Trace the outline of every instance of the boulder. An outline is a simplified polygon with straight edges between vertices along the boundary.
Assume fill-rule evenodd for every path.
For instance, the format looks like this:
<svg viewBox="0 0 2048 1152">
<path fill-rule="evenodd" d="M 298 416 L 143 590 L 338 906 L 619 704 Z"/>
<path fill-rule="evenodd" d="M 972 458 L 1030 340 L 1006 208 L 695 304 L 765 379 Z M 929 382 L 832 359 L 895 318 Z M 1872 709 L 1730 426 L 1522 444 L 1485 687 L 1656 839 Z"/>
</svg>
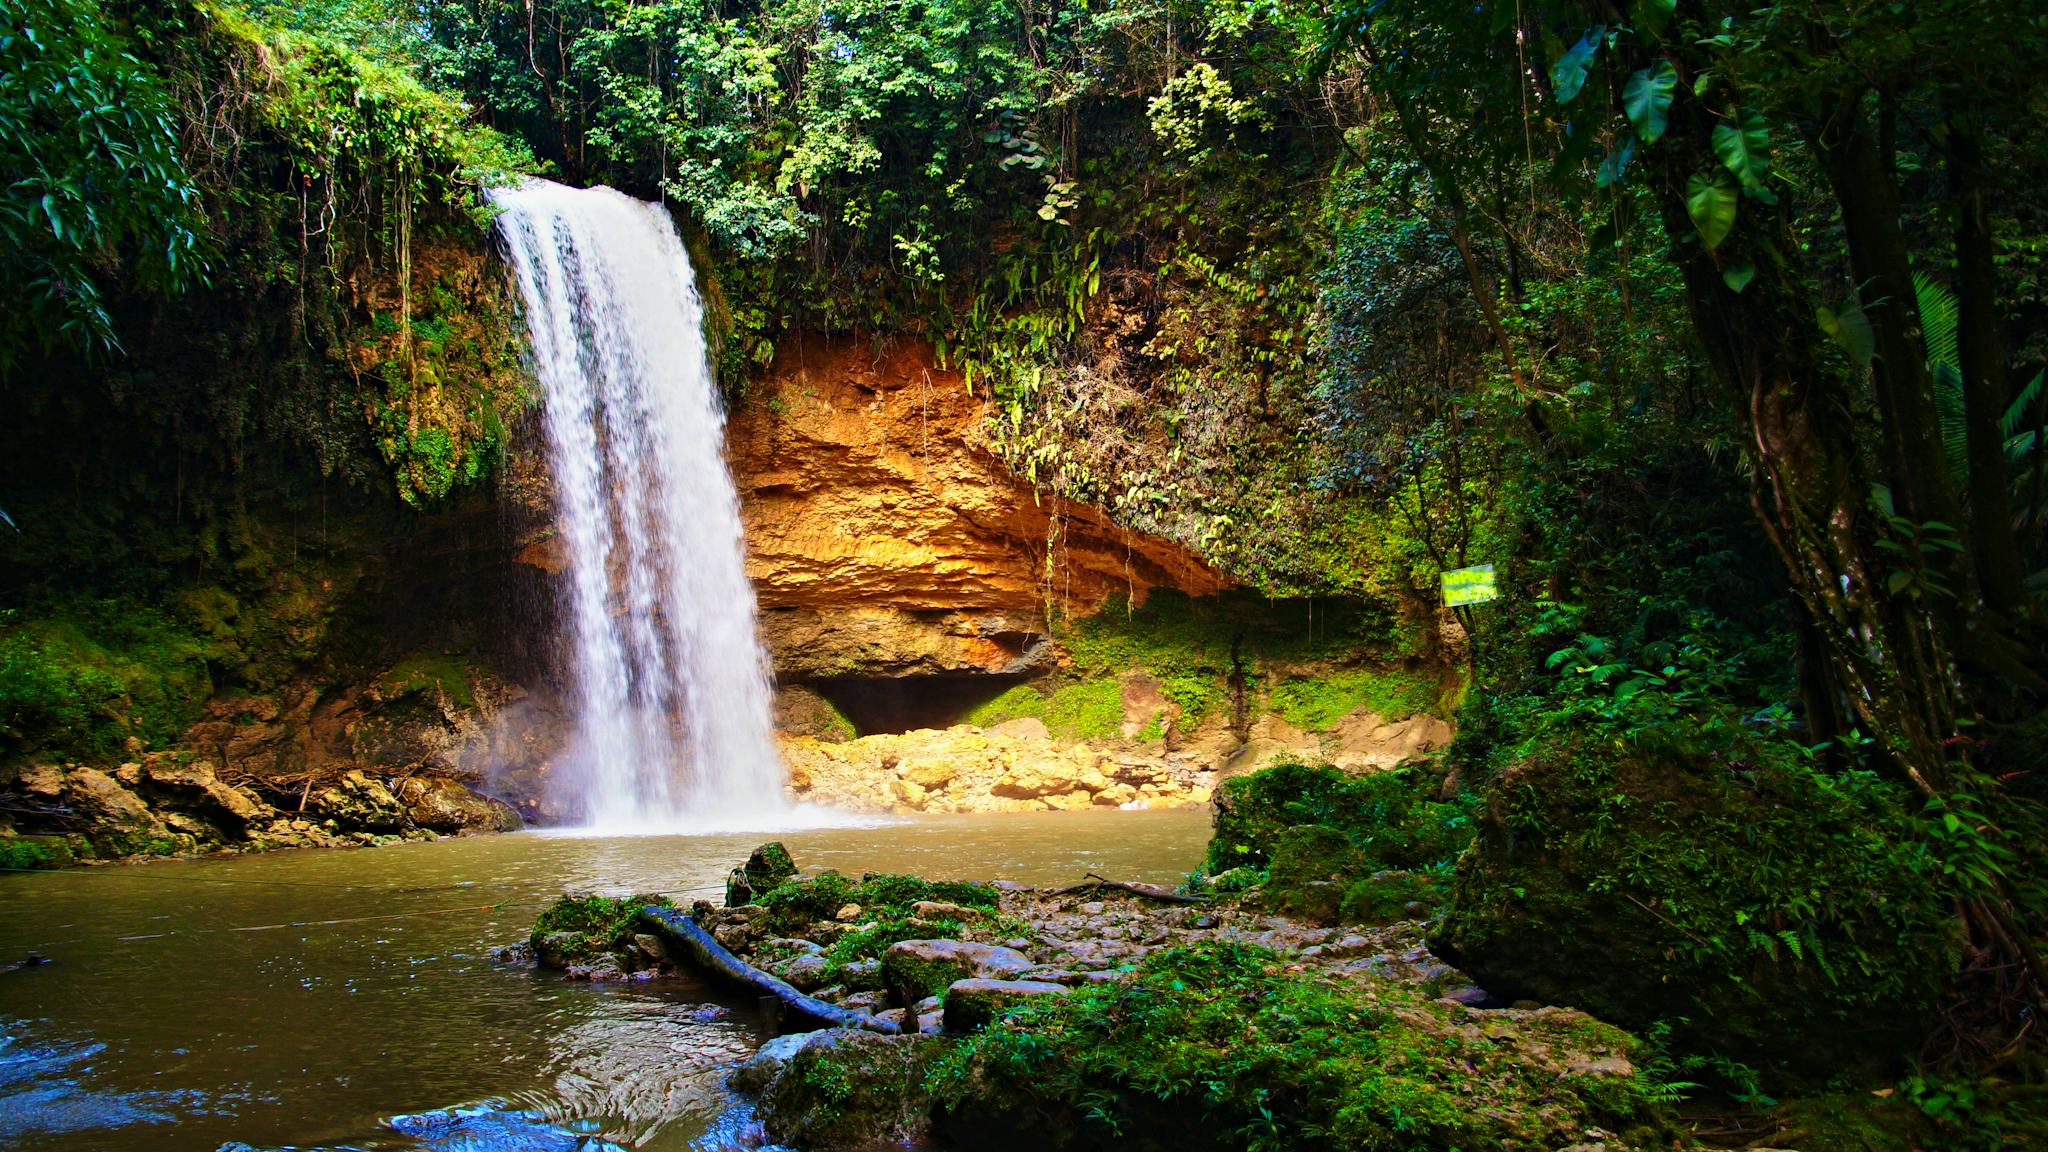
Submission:
<svg viewBox="0 0 2048 1152">
<path fill-rule="evenodd" d="M 1587 741 L 1540 747 L 1507 768 L 1488 788 L 1475 842 L 1459 859 L 1452 906 L 1430 936 L 1430 948 L 1501 1000 L 1573 1005 L 1626 1028 L 1675 1019 L 1673 1039 L 1695 1051 L 1713 1051 L 1759 1068 L 1767 1085 L 1825 1081 L 1914 1048 L 1935 1021 L 1945 977 L 1957 964 L 1953 911 L 1903 830 L 1917 817 L 1919 802 L 1892 785 L 1824 778 L 1780 750 L 1753 746 L 1736 753 L 1708 753 Z"/>
<path fill-rule="evenodd" d="M 101 828 L 122 832 L 163 833 L 163 826 L 142 799 L 105 773 L 91 768 L 75 768 L 65 775 L 62 790 L 63 803 Z"/>
<path fill-rule="evenodd" d="M 523 824 L 518 814 L 509 804 L 479 795 L 455 780 L 436 777 L 410 777 L 400 783 L 396 795 L 413 824 L 426 830 L 446 834 L 517 831 Z"/>
<path fill-rule="evenodd" d="M 813 1152 L 843 1152 L 919 1144 L 929 1128 L 930 1099 L 924 1076 L 944 1042 L 920 1034 L 887 1035 L 852 1029 L 830 1029 L 809 1034 L 789 1055 L 780 1073 L 770 1072 L 758 1106 L 760 1122 L 771 1140 Z"/>
<path fill-rule="evenodd" d="M 892 945 L 882 958 L 881 975 L 884 984 L 898 1004 L 911 1005 L 961 980 L 971 978 L 1008 979 L 1023 975 L 1035 966 L 1028 956 L 1009 948 L 973 942 L 944 939 L 905 940 Z"/>
<path fill-rule="evenodd" d="M 408 824 L 407 808 L 384 784 L 358 769 L 352 769 L 343 775 L 334 785 L 313 793 L 309 799 L 308 808 L 346 830 L 360 830 L 375 833 L 392 833 L 402 831 Z"/>
<path fill-rule="evenodd" d="M 221 830 L 238 835 L 244 833 L 253 823 L 266 823 L 278 813 L 247 790 L 230 786 L 219 780 L 212 766 L 202 761 L 176 756 L 151 756 L 143 765 L 140 780 L 145 793 L 164 805 L 179 809 L 219 826 Z"/>
<path fill-rule="evenodd" d="M 978 1030 L 1020 1005 L 1037 998 L 1066 995 L 1069 989 L 1062 984 L 1031 980 L 962 979 L 949 986 L 944 999 L 943 1028 L 948 1034 L 964 1034 Z"/>
</svg>

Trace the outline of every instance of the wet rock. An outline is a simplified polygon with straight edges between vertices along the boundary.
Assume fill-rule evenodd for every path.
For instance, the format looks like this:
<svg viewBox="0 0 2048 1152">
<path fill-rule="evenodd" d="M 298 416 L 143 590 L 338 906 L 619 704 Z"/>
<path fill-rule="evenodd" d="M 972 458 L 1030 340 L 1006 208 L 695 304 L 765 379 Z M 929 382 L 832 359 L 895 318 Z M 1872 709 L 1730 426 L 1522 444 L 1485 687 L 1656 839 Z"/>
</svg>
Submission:
<svg viewBox="0 0 2048 1152">
<path fill-rule="evenodd" d="M 1036 966 L 1029 957 L 1013 949 L 967 941 L 935 939 L 901 941 L 889 947 L 882 960 L 882 980 L 898 1003 L 913 1004 L 961 979 L 978 977 L 1000 979 L 1016 977 Z"/>
<path fill-rule="evenodd" d="M 829 963 L 822 955 L 806 954 L 794 958 L 780 968 L 781 977 L 800 991 L 811 992 L 823 986 L 827 977 Z"/>
<path fill-rule="evenodd" d="M 479 795 L 455 780 L 444 778 L 410 777 L 399 784 L 396 796 L 410 820 L 418 827 L 444 834 L 502 832 L 515 831 L 523 826 L 517 812 L 509 804 Z"/>
<path fill-rule="evenodd" d="M 846 996 L 839 1002 L 841 1007 L 851 1010 L 864 1010 L 872 1011 L 883 1007 L 887 1002 L 887 994 L 880 990 L 868 990 Z"/>
<path fill-rule="evenodd" d="M 809 1032 L 772 1038 L 734 1071 L 728 1082 L 734 1090 L 746 1092 L 760 1092 L 774 1080 L 812 1037 Z"/>
<path fill-rule="evenodd" d="M 925 1136 L 929 1125 L 930 1100 L 925 1085 L 925 1071 L 937 1054 L 938 1042 L 924 1035 L 886 1035 L 856 1030 L 834 1029 L 813 1033 L 789 1058 L 786 1068 L 765 1086 L 757 1111 L 770 1139 L 814 1152 L 840 1152 L 917 1143 Z"/>
<path fill-rule="evenodd" d="M 964 979 L 955 982 L 947 989 L 943 1017 L 944 1030 L 951 1034 L 963 1034 L 978 1030 L 1012 1009 L 1035 998 L 1066 995 L 1069 989 L 1063 984 L 1040 981 L 981 979 Z"/>
<path fill-rule="evenodd" d="M 626 1152 L 619 1145 L 557 1126 L 537 1112 L 484 1105 L 393 1117 L 388 1123 L 391 1128 L 416 1142 L 427 1152 L 474 1152 L 493 1149 L 517 1149 L 521 1152 Z"/>
<path fill-rule="evenodd" d="M 644 933 L 635 933 L 632 938 L 635 947 L 649 959 L 659 964 L 672 964 L 673 960 L 664 941 L 656 936 Z"/>
<path fill-rule="evenodd" d="M 561 931 L 546 935 L 534 942 L 535 957 L 542 966 L 565 970 L 578 963 L 582 956 L 584 939 L 581 933 L 573 931 Z"/>
<path fill-rule="evenodd" d="M 860 990 L 879 990 L 882 986 L 882 962 L 877 959 L 868 959 L 843 965 L 840 970 L 841 977 L 846 983 L 848 987 Z"/>
<path fill-rule="evenodd" d="M 1494 1008 L 1500 1006 L 1500 1002 L 1488 992 L 1475 986 L 1468 985 L 1449 989 L 1438 998 L 1446 1002 L 1473 1008 Z"/>
<path fill-rule="evenodd" d="M 76 768 L 63 775 L 61 790 L 62 801 L 77 813 L 103 827 L 125 832 L 161 833 L 164 827 L 142 799 L 111 776 L 92 768 Z"/>
</svg>

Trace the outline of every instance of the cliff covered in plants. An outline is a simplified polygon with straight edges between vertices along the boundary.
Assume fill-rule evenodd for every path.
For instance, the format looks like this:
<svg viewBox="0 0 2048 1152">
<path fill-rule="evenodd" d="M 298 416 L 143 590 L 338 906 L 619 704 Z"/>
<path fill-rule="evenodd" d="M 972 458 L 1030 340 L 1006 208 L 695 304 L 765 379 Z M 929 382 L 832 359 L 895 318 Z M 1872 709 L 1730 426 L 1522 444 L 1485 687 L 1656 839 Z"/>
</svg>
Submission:
<svg viewBox="0 0 2048 1152">
<path fill-rule="evenodd" d="M 484 483 L 505 456 L 509 427 L 523 418 L 526 388 L 500 278 L 487 259 L 478 189 L 528 163 L 508 140 L 470 124 L 460 104 L 423 86 L 408 70 L 328 39 L 270 29 L 232 5 L 38 2 L 10 7 L 4 32 L 6 211 L 0 215 L 6 330 L 0 333 L 0 499 L 8 538 L 0 552 L 0 729 L 8 760 L 117 766 L 175 746 L 191 749 L 263 801 L 304 812 L 312 795 L 361 763 L 477 776 L 457 705 L 496 687 L 469 665 L 499 640 L 476 630 L 488 617 L 445 609 L 490 586 L 497 523 Z M 9 803 L 20 831 L 89 828 L 92 814 L 20 780 Z"/>
</svg>

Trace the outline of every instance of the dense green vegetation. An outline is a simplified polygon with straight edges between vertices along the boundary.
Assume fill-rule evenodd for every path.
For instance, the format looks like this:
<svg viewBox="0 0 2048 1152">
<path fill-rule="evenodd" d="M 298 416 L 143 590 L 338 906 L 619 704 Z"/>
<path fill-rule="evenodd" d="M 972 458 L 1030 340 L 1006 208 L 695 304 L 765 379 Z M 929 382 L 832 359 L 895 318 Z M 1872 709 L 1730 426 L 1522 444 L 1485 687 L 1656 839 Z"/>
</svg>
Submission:
<svg viewBox="0 0 2048 1152">
<path fill-rule="evenodd" d="M 1658 1137 L 1652 1101 L 1661 1087 L 1648 1077 L 1542 1067 L 1516 1058 L 1411 993 L 1320 982 L 1288 975 L 1277 957 L 1253 946 L 1220 944 L 1162 952 L 1144 962 L 1128 981 L 1101 985 L 1016 1012 L 956 1047 L 934 1072 L 941 1124 L 999 1147 L 1055 1148 L 1429 1149 L 1558 1146 L 1583 1134 L 1552 1126 L 1599 1124 L 1637 1140 Z M 1536 1028 L 1548 1044 L 1573 1044 L 1619 1056 L 1634 1048 L 1626 1033 L 1568 1011 Z"/>
</svg>

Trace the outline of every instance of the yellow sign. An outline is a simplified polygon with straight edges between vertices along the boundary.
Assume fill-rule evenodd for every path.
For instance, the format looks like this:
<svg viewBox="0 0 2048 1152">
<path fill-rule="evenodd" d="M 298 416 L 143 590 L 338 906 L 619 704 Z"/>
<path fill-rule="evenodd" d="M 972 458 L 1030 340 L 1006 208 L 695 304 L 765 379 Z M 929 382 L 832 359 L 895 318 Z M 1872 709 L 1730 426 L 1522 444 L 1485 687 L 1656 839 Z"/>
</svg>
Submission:
<svg viewBox="0 0 2048 1152">
<path fill-rule="evenodd" d="M 1494 601 L 1499 598 L 1493 565 L 1485 564 L 1447 571 L 1442 574 L 1443 597 L 1446 606 L 1454 607 Z"/>
</svg>

